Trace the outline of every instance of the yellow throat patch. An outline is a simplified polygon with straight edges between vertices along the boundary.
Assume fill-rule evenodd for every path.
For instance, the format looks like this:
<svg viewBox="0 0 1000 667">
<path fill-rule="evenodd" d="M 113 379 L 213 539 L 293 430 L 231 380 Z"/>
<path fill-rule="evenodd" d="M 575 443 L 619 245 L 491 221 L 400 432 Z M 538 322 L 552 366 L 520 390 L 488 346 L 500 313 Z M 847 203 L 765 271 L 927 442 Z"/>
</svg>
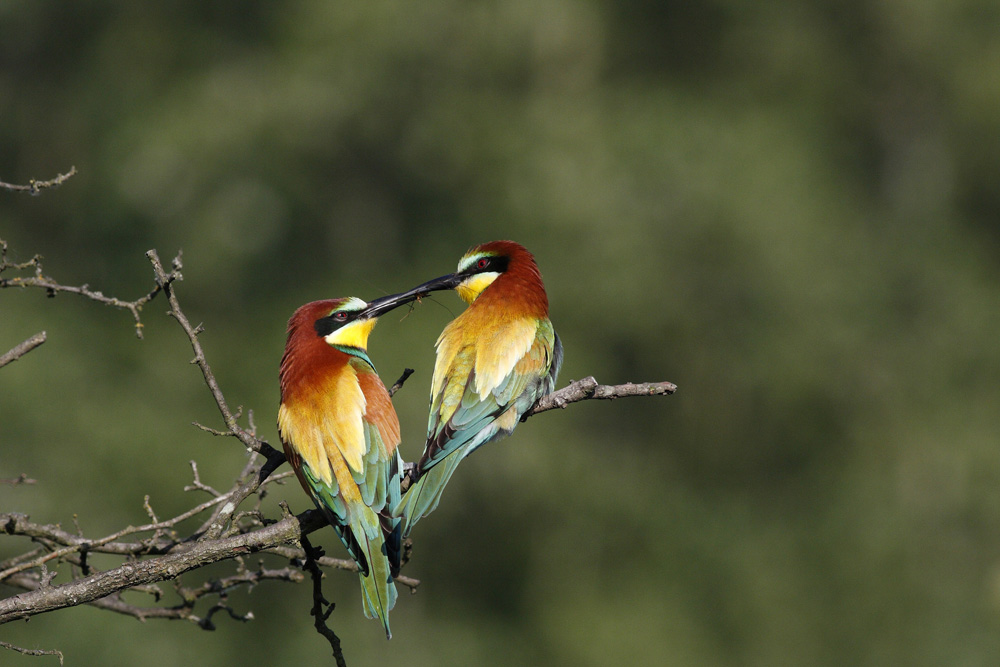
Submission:
<svg viewBox="0 0 1000 667">
<path fill-rule="evenodd" d="M 500 275 L 498 272 L 485 272 L 471 276 L 458 285 L 455 289 L 459 296 L 466 302 L 470 304 Z"/>
<path fill-rule="evenodd" d="M 366 351 L 368 338 L 377 321 L 377 318 L 367 318 L 352 322 L 336 330 L 325 337 L 326 342 L 331 345 L 336 345 L 359 348 Z"/>
</svg>

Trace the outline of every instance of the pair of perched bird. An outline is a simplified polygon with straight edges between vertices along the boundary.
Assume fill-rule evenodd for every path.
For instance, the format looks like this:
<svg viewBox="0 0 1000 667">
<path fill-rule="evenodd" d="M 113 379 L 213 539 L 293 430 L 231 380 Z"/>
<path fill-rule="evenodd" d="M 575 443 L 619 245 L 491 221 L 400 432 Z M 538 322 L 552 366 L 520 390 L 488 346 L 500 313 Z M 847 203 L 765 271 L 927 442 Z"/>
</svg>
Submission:
<svg viewBox="0 0 1000 667">
<path fill-rule="evenodd" d="M 304 489 L 331 524 L 357 564 L 361 580 L 365 615 L 380 619 L 389 638 L 388 613 L 397 598 L 393 580 L 399 571 L 401 541 L 418 521 L 437 507 L 443 490 L 461 460 L 481 445 L 511 433 L 524 414 L 553 389 L 562 358 L 562 347 L 548 317 L 548 301 L 534 257 L 523 247 L 511 241 L 495 241 L 471 248 L 459 262 L 457 271 L 404 292 L 367 302 L 353 297 L 312 302 L 299 308 L 289 320 L 286 348 L 280 367 L 281 400 L 277 424 L 285 452 Z M 470 306 L 446 327 L 436 342 L 437 354 L 431 385 L 429 423 L 424 451 L 411 473 L 411 486 L 402 494 L 403 466 L 398 450 L 400 426 L 389 395 L 366 351 L 368 338 L 379 315 L 439 290 L 454 289 Z"/>
</svg>

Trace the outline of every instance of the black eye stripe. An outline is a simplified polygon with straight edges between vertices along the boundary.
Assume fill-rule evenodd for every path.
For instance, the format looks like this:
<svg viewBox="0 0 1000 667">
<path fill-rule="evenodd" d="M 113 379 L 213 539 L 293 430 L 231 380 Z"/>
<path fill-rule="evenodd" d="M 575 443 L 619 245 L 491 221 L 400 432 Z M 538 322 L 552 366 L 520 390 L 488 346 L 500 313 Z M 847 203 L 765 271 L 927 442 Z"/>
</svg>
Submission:
<svg viewBox="0 0 1000 667">
<path fill-rule="evenodd" d="M 478 258 L 465 269 L 461 272 L 466 275 L 472 275 L 483 272 L 493 272 L 502 273 L 507 270 L 509 262 L 509 258 L 501 255 L 492 255 Z"/>
<path fill-rule="evenodd" d="M 318 318 L 314 323 L 314 328 L 319 337 L 324 337 L 333 332 L 336 328 L 336 323 L 329 317 Z"/>
<path fill-rule="evenodd" d="M 342 326 L 351 321 L 353 313 L 346 311 L 339 311 L 318 319 L 314 323 L 314 328 L 320 337 L 325 337 Z"/>
</svg>

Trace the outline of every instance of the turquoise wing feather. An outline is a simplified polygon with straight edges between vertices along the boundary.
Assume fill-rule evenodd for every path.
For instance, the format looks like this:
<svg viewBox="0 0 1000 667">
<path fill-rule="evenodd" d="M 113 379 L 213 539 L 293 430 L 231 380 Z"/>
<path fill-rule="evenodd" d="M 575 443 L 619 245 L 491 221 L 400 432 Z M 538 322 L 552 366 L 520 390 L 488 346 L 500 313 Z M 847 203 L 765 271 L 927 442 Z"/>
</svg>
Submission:
<svg viewBox="0 0 1000 667">
<path fill-rule="evenodd" d="M 364 612 L 368 618 L 378 618 L 382 620 L 387 636 L 391 637 L 387 614 L 398 598 L 393 579 L 399 572 L 402 534 L 401 520 L 390 515 L 388 508 L 400 503 L 401 459 L 396 451 L 387 459 L 378 427 L 366 420 L 364 426 L 366 451 L 362 470 L 352 470 L 353 481 L 357 484 L 362 502 L 346 503 L 335 478 L 328 484 L 319 479 L 305 462 L 302 463 L 302 472 L 307 480 L 313 501 L 333 527 L 358 567 L 362 587 Z"/>
<path fill-rule="evenodd" d="M 549 320 L 545 319 L 538 322 L 534 343 L 503 380 L 484 397 L 476 393 L 475 361 L 475 345 L 469 344 L 458 351 L 440 391 L 432 399 L 428 428 L 428 438 L 423 455 L 417 465 L 418 479 L 407 491 L 392 514 L 403 518 L 403 535 L 407 537 L 414 524 L 437 507 L 443 490 L 461 460 L 483 445 L 511 433 L 522 416 L 543 396 L 552 391 L 562 359 L 562 346 Z M 447 421 L 440 419 L 450 406 L 457 406 Z"/>
</svg>

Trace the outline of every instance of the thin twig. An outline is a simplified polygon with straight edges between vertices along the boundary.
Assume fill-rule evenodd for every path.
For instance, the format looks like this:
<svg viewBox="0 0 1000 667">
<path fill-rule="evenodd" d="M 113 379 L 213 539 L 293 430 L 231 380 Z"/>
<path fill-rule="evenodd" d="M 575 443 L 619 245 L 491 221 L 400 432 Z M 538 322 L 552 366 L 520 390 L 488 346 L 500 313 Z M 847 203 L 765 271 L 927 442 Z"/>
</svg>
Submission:
<svg viewBox="0 0 1000 667">
<path fill-rule="evenodd" d="M 188 491 L 199 490 L 204 491 L 217 498 L 224 494 L 222 494 L 218 491 L 209 485 L 205 484 L 201 481 L 196 461 L 190 459 L 189 464 L 192 470 L 193 476 L 193 480 L 192 484 L 184 487 L 184 491 Z"/>
<path fill-rule="evenodd" d="M 317 632 L 329 641 L 338 667 L 346 667 L 346 663 L 339 638 L 326 622 L 334 610 L 336 605 L 326 600 L 322 591 L 322 581 L 323 573 L 316 561 L 323 556 L 322 548 L 312 546 L 307 537 L 303 535 L 300 541 L 304 549 L 305 557 L 302 566 L 311 576 L 313 587 L 313 605 L 310 613 L 314 618 L 314 626 Z"/>
<path fill-rule="evenodd" d="M 177 321 L 187 336 L 195 355 L 192 362 L 198 366 L 220 413 L 227 430 L 222 432 L 196 423 L 199 428 L 217 435 L 227 435 L 237 438 L 248 450 L 262 454 L 267 460 L 261 468 L 259 474 L 247 476 L 238 489 L 232 494 L 231 502 L 225 503 L 203 528 L 201 539 L 215 539 L 221 536 L 236 510 L 243 501 L 257 490 L 271 472 L 284 461 L 284 454 L 256 437 L 251 419 L 251 430 L 244 429 L 238 423 L 239 414 L 231 410 L 216 379 L 198 338 L 203 329 L 202 325 L 193 326 L 183 311 L 172 285 L 168 279 L 171 274 L 166 272 L 156 250 L 151 248 L 146 254 L 153 267 L 157 282 L 162 285 L 170 306 L 169 315 Z M 182 267 L 182 257 L 180 253 L 172 261 L 172 272 L 178 272 Z"/>
<path fill-rule="evenodd" d="M 401 389 L 403 385 L 410 376 L 414 373 L 414 369 L 409 368 L 405 368 L 402 374 L 398 380 L 394 383 L 388 391 L 389 396 L 392 397 L 397 391 Z"/>
<path fill-rule="evenodd" d="M 14 651 L 26 655 L 33 656 L 58 655 L 60 665 L 64 664 L 64 656 L 60 651 L 56 650 L 26 649 L 0 640 L 0 647 Z"/>
<path fill-rule="evenodd" d="M 114 534 L 98 540 L 88 540 L 74 536 L 69 544 L 32 560 L 19 563 L 0 572 L 0 582 L 14 574 L 42 566 L 46 563 L 84 550 L 107 553 L 121 553 L 132 555 L 153 550 L 144 543 L 124 544 L 116 542 L 122 537 L 139 532 L 159 531 L 176 523 L 192 515 L 193 509 L 171 520 L 138 527 L 130 526 Z M 18 521 L 16 517 L 21 515 L 0 515 L 0 520 L 10 517 L 3 527 L 10 534 L 32 535 L 37 538 L 51 539 L 47 527 L 38 527 L 37 525 Z M 60 531 L 53 531 L 52 535 L 57 543 L 60 537 L 65 540 Z M 205 509 L 204 504 L 194 509 L 199 512 Z M 209 502 L 214 503 L 221 502 L 221 497 Z M 172 541 L 169 546 L 174 546 Z"/>
<path fill-rule="evenodd" d="M 205 630 L 214 631 L 216 627 L 211 618 L 219 611 L 225 611 L 231 619 L 243 622 L 249 622 L 255 617 L 251 611 L 241 615 L 237 613 L 228 605 L 220 601 L 211 607 L 205 617 L 200 619 L 194 616 L 190 618 L 200 627 Z"/>
<path fill-rule="evenodd" d="M 39 547 L 28 552 L 10 558 L 0 562 L 0 568 L 5 569 L 38 556 L 46 551 L 45 547 Z"/>
<path fill-rule="evenodd" d="M 140 526 L 131 526 L 100 539 L 93 540 L 62 530 L 59 526 L 35 524 L 29 521 L 27 515 L 16 513 L 0 513 L 0 531 L 10 535 L 20 535 L 70 548 L 61 551 L 56 557 L 64 557 L 72 553 L 83 550 L 94 552 L 123 555 L 158 554 L 165 553 L 179 543 L 175 539 L 159 545 L 144 542 L 120 542 L 120 538 L 136 533 L 158 531 L 172 528 L 183 521 L 196 515 L 231 498 L 242 487 L 236 487 L 228 492 L 204 502 L 170 519 Z M 0 581 L 14 574 L 40 565 L 53 559 L 52 551 L 32 561 L 26 560 L 37 551 L 1 562 L 6 569 L 0 572 Z M 294 473 L 289 472 L 269 478 L 266 483 L 278 482 Z"/>
<path fill-rule="evenodd" d="M 258 470 L 252 468 L 239 485 L 231 491 L 228 502 L 219 506 L 217 512 L 197 531 L 202 534 L 201 539 L 214 539 L 221 536 L 226 526 L 231 520 L 234 513 L 244 500 L 257 491 L 267 480 L 272 471 L 285 462 L 284 454 L 273 449 L 268 446 L 271 452 L 263 466 Z"/>
<path fill-rule="evenodd" d="M 11 184 L 0 181 L 0 189 L 4 189 L 10 191 L 20 191 L 27 192 L 32 195 L 38 195 L 43 190 L 48 188 L 57 187 L 77 173 L 75 166 L 71 166 L 71 168 L 66 174 L 58 174 L 55 178 L 45 181 L 38 181 L 31 179 L 27 185 Z"/>
<path fill-rule="evenodd" d="M 623 397 L 665 395 L 673 394 L 677 388 L 675 384 L 668 382 L 641 383 L 637 384 L 629 383 L 618 385 L 600 385 L 592 375 L 581 380 L 574 381 L 569 385 L 540 399 L 532 409 L 525 414 L 522 420 L 540 413 L 557 408 L 563 408 L 572 403 L 592 399 L 602 399 L 609 400 Z"/>
<path fill-rule="evenodd" d="M 38 589 L 0 600 L 0 624 L 57 609 L 88 603 L 129 588 L 174 578 L 184 573 L 212 563 L 262 551 L 272 547 L 297 541 L 304 535 L 323 526 L 326 522 L 318 512 L 310 511 L 298 516 L 290 516 L 252 532 L 214 540 L 187 544 L 174 549 L 171 553 L 138 561 L 129 561 L 116 568 L 82 577 L 58 586 L 47 586 L 44 579 Z"/>
<path fill-rule="evenodd" d="M 520 421 L 524 422 L 530 417 L 557 408 L 564 408 L 570 404 L 586 400 L 597 399 L 609 400 L 622 397 L 664 395 L 673 394 L 677 388 L 675 384 L 668 382 L 643 383 L 639 384 L 629 383 L 618 385 L 600 385 L 592 375 L 578 381 L 573 381 L 565 387 L 541 398 L 530 410 L 523 414 Z M 412 485 L 415 466 L 410 463 L 404 463 L 404 477 L 401 485 L 404 492 Z"/>
<path fill-rule="evenodd" d="M 30 277 L 17 276 L 9 278 L 0 277 L 0 288 L 19 287 L 38 287 L 44 289 L 50 297 L 60 292 L 77 294 L 106 305 L 129 311 L 133 315 L 137 337 L 141 339 L 143 335 L 143 325 L 140 315 L 143 306 L 150 301 L 164 288 L 182 277 L 179 271 L 179 266 L 169 273 L 158 277 L 157 284 L 149 293 L 133 301 L 125 301 L 115 297 L 109 297 L 98 291 L 91 290 L 88 285 L 75 286 L 63 285 L 43 273 L 40 256 L 36 255 L 26 262 L 18 263 L 9 262 L 7 258 L 8 244 L 0 238 L 0 273 L 9 270 L 22 271 L 33 267 L 34 275 Z"/>
<path fill-rule="evenodd" d="M 305 580 L 301 570 L 289 566 L 277 569 L 269 569 L 261 566 L 256 570 L 243 570 L 232 576 L 209 580 L 194 589 L 182 588 L 180 593 L 182 600 L 181 604 L 168 607 L 150 607 L 132 604 L 123 600 L 120 591 L 103 598 L 87 602 L 88 605 L 136 618 L 142 621 L 149 619 L 190 619 L 197 602 L 209 595 L 223 594 L 227 591 L 240 586 L 254 586 L 266 580 L 285 581 L 299 583 Z M 37 577 L 22 572 L 5 583 L 29 591 L 37 590 L 39 586 Z M 154 586 L 137 586 L 128 590 L 154 593 L 154 601 L 158 601 L 163 592 Z"/>
<path fill-rule="evenodd" d="M 0 368 L 20 358 L 45 342 L 47 336 L 45 330 L 30 337 L 7 352 L 0 357 Z"/>
<path fill-rule="evenodd" d="M 182 259 L 180 252 L 172 262 L 173 271 L 166 273 L 156 249 L 148 250 L 146 254 L 153 267 L 157 283 L 166 294 L 170 308 L 169 315 L 179 323 L 187 336 L 195 355 L 191 362 L 199 367 L 227 428 L 227 432 L 240 440 L 248 449 L 260 453 L 269 458 L 274 449 L 267 443 L 255 437 L 251 432 L 240 427 L 237 422 L 237 415 L 232 412 L 208 363 L 203 349 L 198 339 L 199 334 L 204 330 L 202 325 L 193 326 L 181 308 L 170 279 L 171 274 L 181 271 Z"/>
<path fill-rule="evenodd" d="M 350 559 L 345 559 L 323 556 L 316 559 L 319 566 L 351 572 L 358 572 L 358 567 L 356 562 Z M 303 561 L 306 557 L 304 550 L 291 546 L 284 545 L 274 547 L 266 551 L 294 561 Z M 394 581 L 405 586 L 410 589 L 411 593 L 415 593 L 422 582 L 418 579 L 399 574 Z"/>
<path fill-rule="evenodd" d="M 62 530 L 56 526 L 45 526 L 29 522 L 26 515 L 15 513 L 0 513 L 0 529 L 11 535 L 20 535 L 51 540 L 66 547 L 29 562 L 19 564 L 0 573 L 0 581 L 15 573 L 38 566 L 53 559 L 85 549 L 92 552 L 111 553 L 123 555 L 136 555 L 140 553 L 160 553 L 177 544 L 172 541 L 158 550 L 147 544 L 141 543 L 124 543 L 118 542 L 121 538 L 136 533 L 157 531 L 172 527 L 229 498 L 229 494 L 224 494 L 199 505 L 173 518 L 140 526 L 129 526 L 117 532 L 97 540 L 90 540 Z"/>
</svg>

